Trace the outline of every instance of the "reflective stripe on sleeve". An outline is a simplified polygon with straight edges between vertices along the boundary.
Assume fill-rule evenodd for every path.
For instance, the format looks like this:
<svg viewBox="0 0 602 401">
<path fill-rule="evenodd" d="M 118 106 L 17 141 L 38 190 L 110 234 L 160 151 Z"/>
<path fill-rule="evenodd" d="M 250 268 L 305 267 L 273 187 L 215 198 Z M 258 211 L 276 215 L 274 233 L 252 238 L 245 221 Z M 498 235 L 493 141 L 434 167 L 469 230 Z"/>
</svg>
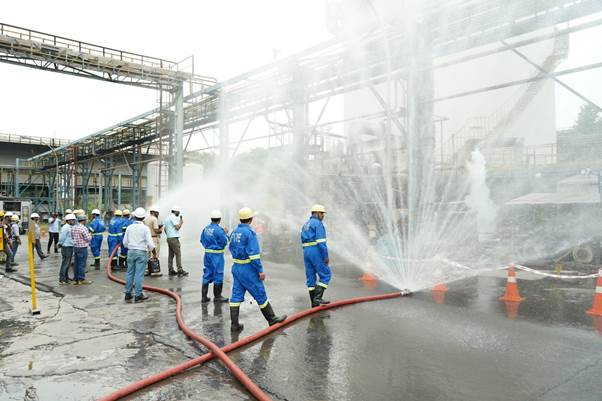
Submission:
<svg viewBox="0 0 602 401">
<path fill-rule="evenodd" d="M 317 242 L 308 242 L 306 243 L 302 243 L 303 248 L 304 247 L 308 247 L 317 245 Z"/>
<path fill-rule="evenodd" d="M 325 243 L 326 241 L 326 239 L 324 238 L 320 239 L 318 239 L 317 238 L 316 243 Z"/>
<path fill-rule="evenodd" d="M 242 264 L 248 264 L 252 261 L 249 259 L 243 260 L 237 259 L 233 259 L 233 263 Z"/>
<path fill-rule="evenodd" d="M 249 260 L 255 260 L 260 259 L 260 254 L 255 254 L 257 255 L 249 255 Z"/>
</svg>

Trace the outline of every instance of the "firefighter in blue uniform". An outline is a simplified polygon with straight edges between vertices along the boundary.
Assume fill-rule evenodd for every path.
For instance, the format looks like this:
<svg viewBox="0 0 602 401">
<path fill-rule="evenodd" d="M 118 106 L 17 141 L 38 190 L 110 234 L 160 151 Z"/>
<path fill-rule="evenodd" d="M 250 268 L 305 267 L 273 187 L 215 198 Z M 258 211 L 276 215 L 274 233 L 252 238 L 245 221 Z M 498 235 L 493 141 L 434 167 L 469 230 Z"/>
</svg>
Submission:
<svg viewBox="0 0 602 401">
<path fill-rule="evenodd" d="M 312 307 L 330 303 L 328 301 L 321 298 L 331 279 L 331 271 L 329 266 L 329 261 L 328 248 L 326 242 L 326 231 L 322 222 L 326 212 L 324 206 L 320 205 L 314 205 L 311 209 L 311 217 L 303 226 L 301 230 L 301 240 L 303 249 L 306 278 L 306 282 L 309 292 Z"/>
<path fill-rule="evenodd" d="M 96 270 L 100 270 L 100 255 L 104 232 L 106 228 L 104 223 L 100 216 L 101 212 L 97 209 L 93 209 L 92 214 L 93 218 L 88 227 L 90 232 L 92 236 L 92 239 L 90 243 L 90 247 L 94 260 L 91 266 L 93 266 Z"/>
<path fill-rule="evenodd" d="M 122 233 L 121 240 L 128 226 L 135 222 L 131 218 L 129 209 L 125 209 L 121 212 L 123 213 L 123 217 L 121 221 L 122 223 L 121 227 Z M 120 251 L 119 262 L 119 266 L 121 270 L 127 270 L 127 261 L 128 249 L 122 244 Z"/>
<path fill-rule="evenodd" d="M 118 209 L 114 212 L 114 216 L 112 217 L 109 223 L 108 245 L 109 249 L 109 254 L 110 256 L 116 246 L 121 243 L 122 239 L 122 211 Z M 116 251 L 111 260 L 111 265 L 112 269 L 116 269 L 118 256 Z"/>
<path fill-rule="evenodd" d="M 239 323 L 239 308 L 244 299 L 247 290 L 257 302 L 264 317 L 268 322 L 270 326 L 285 320 L 287 316 L 276 316 L 270 304 L 262 281 L 266 278 L 260 258 L 260 250 L 256 235 L 249 225 L 255 215 L 251 209 L 246 207 L 239 210 L 240 225 L 231 233 L 229 247 L 233 260 L 232 272 L 233 276 L 233 284 L 230 302 L 231 330 L 237 332 L 241 331 L 244 326 Z"/>
<path fill-rule="evenodd" d="M 221 221 L 221 212 L 218 210 L 213 210 L 210 215 L 211 223 L 202 230 L 200 241 L 205 249 L 204 262 L 204 271 L 202 281 L 202 303 L 206 303 L 211 300 L 208 296 L 209 284 L 213 282 L 214 298 L 214 302 L 227 302 L 228 298 L 222 297 L 224 265 L 224 251 L 228 241 L 226 230 L 219 225 Z"/>
</svg>

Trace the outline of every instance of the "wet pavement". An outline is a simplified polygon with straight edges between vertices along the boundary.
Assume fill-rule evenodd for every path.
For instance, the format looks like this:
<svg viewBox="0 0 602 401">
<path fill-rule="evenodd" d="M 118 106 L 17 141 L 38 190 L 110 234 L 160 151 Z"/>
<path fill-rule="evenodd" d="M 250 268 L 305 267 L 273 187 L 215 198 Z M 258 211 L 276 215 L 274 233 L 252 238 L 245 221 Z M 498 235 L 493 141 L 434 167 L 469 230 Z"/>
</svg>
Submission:
<svg viewBox="0 0 602 401">
<path fill-rule="evenodd" d="M 518 272 L 520 294 L 528 299 L 517 305 L 498 301 L 506 285 L 505 272 L 499 271 L 450 283 L 448 293 L 419 292 L 410 297 L 354 305 L 324 312 L 302 320 L 254 344 L 228 355 L 275 400 L 460 400 L 464 401 L 513 400 L 602 400 L 602 322 L 584 313 L 592 304 L 594 280 L 555 280 Z M 38 298 L 42 315 L 34 317 L 28 314 L 30 288 L 8 277 L 0 277 L 0 400 L 94 400 L 130 383 L 207 352 L 180 333 L 174 319 L 175 303 L 155 293 L 148 302 L 137 304 L 123 303 L 122 287 L 106 279 L 103 272 L 90 271 L 91 286 L 58 286 L 58 254 L 41 262 L 37 261 L 36 274 L 41 287 Z M 178 291 L 182 297 L 184 318 L 191 328 L 222 346 L 236 340 L 230 334 L 228 305 L 200 304 L 201 252 L 197 249 L 184 255 L 185 268 L 192 273 L 188 278 L 148 278 L 144 281 Z M 252 399 L 219 362 L 214 361 L 144 390 L 128 398 L 143 400 L 247 400 Z M 303 271 L 299 266 L 266 262 L 267 291 L 276 313 L 292 313 L 309 307 Z M 385 285 L 367 289 L 354 271 L 334 265 L 334 281 L 326 293 L 332 300 L 394 291 Z M 247 298 L 241 309 L 241 320 L 245 325 L 241 338 L 267 326 L 256 305 Z M 24 254 L 20 254 L 19 272 L 11 277 L 26 282 Z M 228 273 L 225 288 L 231 288 Z M 165 257 L 161 264 L 166 272 Z"/>
</svg>

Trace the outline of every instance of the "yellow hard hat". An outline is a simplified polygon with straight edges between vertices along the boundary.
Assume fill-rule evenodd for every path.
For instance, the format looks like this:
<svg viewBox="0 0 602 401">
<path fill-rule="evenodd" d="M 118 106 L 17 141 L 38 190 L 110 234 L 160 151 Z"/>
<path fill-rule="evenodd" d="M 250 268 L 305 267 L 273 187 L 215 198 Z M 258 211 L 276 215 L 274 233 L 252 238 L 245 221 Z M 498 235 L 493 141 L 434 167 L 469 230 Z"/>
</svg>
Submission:
<svg viewBox="0 0 602 401">
<path fill-rule="evenodd" d="M 247 208 L 249 207 L 244 207 L 239 210 L 239 216 L 240 220 L 246 220 L 251 218 L 255 216 L 257 214 L 251 210 L 253 209 Z"/>
<path fill-rule="evenodd" d="M 19 221 L 19 217 L 17 215 L 13 215 L 12 217 L 11 215 L 11 221 L 15 222 L 18 221 Z"/>
<path fill-rule="evenodd" d="M 122 214 L 123 214 L 121 210 L 117 209 L 116 211 L 115 209 L 114 215 L 117 216 L 122 216 Z"/>
<path fill-rule="evenodd" d="M 130 210 L 128 209 L 124 209 L 122 213 L 123 213 L 124 217 L 126 215 L 130 215 Z"/>
<path fill-rule="evenodd" d="M 2 210 L 0 210 L 0 217 L 4 217 L 5 216 L 5 212 Z"/>
<path fill-rule="evenodd" d="M 326 213 L 325 207 L 324 206 L 319 204 L 316 204 L 312 206 L 311 210 L 312 214 L 314 212 L 319 212 Z"/>
</svg>

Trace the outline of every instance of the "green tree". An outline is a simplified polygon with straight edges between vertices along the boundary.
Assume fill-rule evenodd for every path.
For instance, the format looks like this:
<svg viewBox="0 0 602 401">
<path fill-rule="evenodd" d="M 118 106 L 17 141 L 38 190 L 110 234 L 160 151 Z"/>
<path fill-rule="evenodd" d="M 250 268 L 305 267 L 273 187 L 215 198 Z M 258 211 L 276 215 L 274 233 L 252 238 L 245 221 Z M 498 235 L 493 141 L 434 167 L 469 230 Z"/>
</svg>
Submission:
<svg viewBox="0 0 602 401">
<path fill-rule="evenodd" d="M 582 134 L 602 134 L 602 113 L 599 108 L 590 104 L 586 104 L 582 106 L 575 122 L 574 128 L 575 132 Z"/>
</svg>

